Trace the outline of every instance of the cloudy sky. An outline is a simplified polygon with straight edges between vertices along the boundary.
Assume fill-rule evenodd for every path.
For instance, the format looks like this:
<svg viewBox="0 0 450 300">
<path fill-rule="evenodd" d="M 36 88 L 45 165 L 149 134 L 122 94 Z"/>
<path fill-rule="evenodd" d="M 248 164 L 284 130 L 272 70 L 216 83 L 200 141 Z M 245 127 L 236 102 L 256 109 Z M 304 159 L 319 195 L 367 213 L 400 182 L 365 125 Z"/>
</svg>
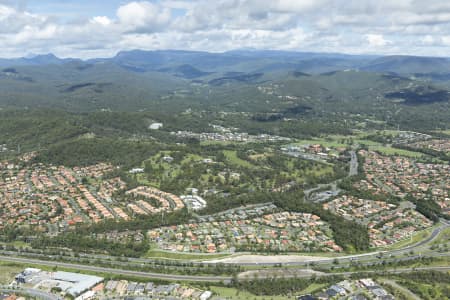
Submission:
<svg viewBox="0 0 450 300">
<path fill-rule="evenodd" d="M 33 54 L 53 53 L 62 57 L 79 57 L 84 58 L 114 56 L 119 50 L 140 49 L 181 49 L 219 52 L 241 48 L 326 52 L 381 54 L 401 54 L 439 56 L 450 56 L 450 1 L 446 0 L 231 0 L 157 0 L 151 1 L 95 0 L 0 0 L 0 57 L 15 57 Z"/>
</svg>

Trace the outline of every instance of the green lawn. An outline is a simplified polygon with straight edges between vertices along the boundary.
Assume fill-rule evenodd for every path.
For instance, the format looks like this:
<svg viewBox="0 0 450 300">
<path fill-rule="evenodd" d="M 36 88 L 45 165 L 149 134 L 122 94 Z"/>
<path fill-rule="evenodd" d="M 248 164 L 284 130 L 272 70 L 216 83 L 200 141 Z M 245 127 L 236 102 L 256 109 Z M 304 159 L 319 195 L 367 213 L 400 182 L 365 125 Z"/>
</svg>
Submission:
<svg viewBox="0 0 450 300">
<path fill-rule="evenodd" d="M 25 248 L 25 247 L 27 248 L 31 246 L 25 242 L 21 241 L 13 241 L 15 242 L 11 242 L 5 243 L 6 242 L 1 242 L 0 245 L 7 245 L 17 247 L 21 247 Z"/>
<path fill-rule="evenodd" d="M 249 162 L 244 160 L 243 160 L 237 156 L 237 152 L 233 150 L 223 150 L 223 152 L 226 158 L 230 163 L 235 165 L 238 166 L 248 168 L 254 168 L 255 166 Z"/>
<path fill-rule="evenodd" d="M 377 151 L 383 154 L 388 155 L 397 155 L 414 158 L 419 158 L 423 156 L 424 154 L 417 152 L 401 149 L 390 147 L 379 145 L 369 145 L 369 150 Z"/>
<path fill-rule="evenodd" d="M 378 146 L 382 145 L 378 142 L 370 140 L 364 139 L 359 139 L 355 140 L 355 142 L 361 145 L 365 145 L 370 147 L 371 146 Z"/>
<path fill-rule="evenodd" d="M 233 288 L 211 286 L 211 291 L 212 291 L 217 295 L 212 299 L 216 299 L 245 300 L 263 300 L 263 299 L 267 300 L 271 299 L 276 300 L 281 300 L 290 299 L 286 296 L 257 296 L 245 291 L 238 291 L 237 289 Z M 296 299 L 293 297 L 291 297 L 291 299 Z"/>
<path fill-rule="evenodd" d="M 424 283 L 414 282 L 404 280 L 400 280 L 397 282 L 418 296 L 422 299 L 428 300 L 441 299 L 448 299 L 444 290 L 448 288 L 442 283 L 434 283 L 433 285 Z"/>
<path fill-rule="evenodd" d="M 9 264 L 5 263 L 0 263 L 0 284 L 9 284 L 13 280 L 16 275 L 22 271 L 24 271 L 22 267 Z"/>
<path fill-rule="evenodd" d="M 403 248 L 407 246 L 415 244 L 428 237 L 431 233 L 438 225 L 435 225 L 435 226 L 428 228 L 417 233 L 412 236 L 412 238 L 408 238 L 399 242 L 384 248 L 380 248 L 380 249 L 385 250 L 393 250 Z"/>
<path fill-rule="evenodd" d="M 212 255 L 205 254 L 185 253 L 173 252 L 161 251 L 153 249 L 151 249 L 146 253 L 145 257 L 148 258 L 159 258 L 166 259 L 187 260 L 204 260 L 213 259 L 224 258 L 230 256 L 230 254 L 210 254 Z"/>
<path fill-rule="evenodd" d="M 300 295 L 311 294 L 316 292 L 320 290 L 329 286 L 329 284 L 325 283 L 321 284 L 317 283 L 312 283 L 314 284 L 309 285 L 306 289 L 298 293 Z"/>
<path fill-rule="evenodd" d="M 297 142 L 293 143 L 293 145 L 297 145 L 316 144 L 320 144 L 326 147 L 335 148 L 342 147 L 346 147 L 350 145 L 343 143 L 342 144 L 340 140 L 349 138 L 351 137 L 342 137 L 338 139 L 336 137 L 334 138 L 321 138 L 305 140 L 301 140 Z"/>
<path fill-rule="evenodd" d="M 446 244 L 450 242 L 450 228 L 445 228 L 440 234 L 431 244 L 433 245 Z"/>
<path fill-rule="evenodd" d="M 192 154 L 190 153 L 185 156 L 181 162 L 181 166 L 182 165 L 189 163 L 191 161 L 198 161 L 202 160 L 202 157 L 198 155 L 194 154 Z"/>
<path fill-rule="evenodd" d="M 446 130 L 442 130 L 436 131 L 433 132 L 439 133 L 443 133 L 449 135 L 450 135 L 450 129 Z"/>
</svg>

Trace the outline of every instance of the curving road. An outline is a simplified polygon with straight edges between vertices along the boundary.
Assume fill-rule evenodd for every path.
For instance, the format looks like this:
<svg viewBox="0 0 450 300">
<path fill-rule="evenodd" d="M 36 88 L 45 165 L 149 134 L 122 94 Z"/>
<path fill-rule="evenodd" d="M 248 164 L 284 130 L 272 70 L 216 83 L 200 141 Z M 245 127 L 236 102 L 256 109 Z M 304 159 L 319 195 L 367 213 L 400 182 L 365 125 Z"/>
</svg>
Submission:
<svg viewBox="0 0 450 300">
<path fill-rule="evenodd" d="M 45 265 L 51 267 L 58 267 L 81 270 L 84 271 L 89 271 L 122 275 L 135 276 L 143 278 L 149 278 L 154 279 L 156 278 L 165 280 L 188 281 L 197 281 L 218 282 L 231 279 L 231 277 L 227 276 L 208 276 L 186 275 L 167 274 L 159 273 L 145 272 L 120 269 L 78 264 L 68 263 L 53 261 L 52 262 L 44 260 L 24 258 L 18 257 L 4 256 L 0 256 L 0 261 L 12 262 L 25 264 L 36 265 Z"/>
<path fill-rule="evenodd" d="M 18 288 L 14 289 L 10 288 L 0 288 L 1 293 L 2 292 L 9 293 L 18 293 L 33 297 L 34 298 L 38 299 L 51 300 L 61 300 L 64 298 L 59 297 L 56 295 L 39 290 L 28 288 Z"/>
<path fill-rule="evenodd" d="M 178 281 L 214 282 L 222 282 L 228 280 L 232 280 L 232 276 L 207 276 L 185 275 L 178 275 L 143 272 L 119 269 L 99 267 L 87 265 L 73 264 L 55 262 L 51 262 L 33 259 L 10 257 L 0 256 L 0 260 L 10 262 L 34 265 L 45 265 L 51 267 L 55 266 L 74 269 L 84 271 L 89 271 L 119 275 L 125 275 L 151 279 L 158 279 Z M 421 267 L 419 268 L 409 268 L 386 270 L 381 271 L 377 270 L 362 271 L 365 273 L 382 273 L 395 274 L 420 270 L 450 271 L 450 267 Z M 323 276 L 329 276 L 338 275 L 349 276 L 353 274 L 361 273 L 361 271 L 356 271 L 352 272 L 327 273 L 317 272 L 307 272 L 302 277 Z M 259 274 L 258 278 L 274 277 L 272 274 L 261 272 L 257 270 L 258 271 L 252 271 Z M 55 296 L 54 298 L 43 298 L 47 299 L 55 300 L 59 299 Z M 287 276 L 298 277 L 295 274 L 291 275 L 287 274 Z M 254 278 L 253 275 L 247 278 Z M 287 269 L 291 272 L 295 270 Z M 43 296 L 47 295 L 47 293 L 43 293 Z M 245 276 L 240 278 L 245 279 Z M 305 271 L 303 268 L 301 271 Z"/>
<path fill-rule="evenodd" d="M 314 197 L 317 191 L 325 187 L 331 186 L 331 192 L 333 196 L 339 194 L 341 190 L 337 187 L 338 183 L 342 181 L 342 179 L 338 179 L 332 182 L 324 184 L 319 184 L 315 187 L 304 190 L 304 197 L 306 201 L 320 202 L 324 201 L 330 197 L 330 195 L 323 197 Z M 358 175 L 358 158 L 355 150 L 351 150 L 350 153 L 349 172 L 347 176 L 348 177 L 354 176 Z"/>
<path fill-rule="evenodd" d="M 319 265 L 329 264 L 336 260 L 341 263 L 346 262 L 359 262 L 364 260 L 377 258 L 381 255 L 386 256 L 391 256 L 395 255 L 402 254 L 415 250 L 431 242 L 446 228 L 450 227 L 450 223 L 445 220 L 441 220 L 441 226 L 435 228 L 429 236 L 415 244 L 407 246 L 403 248 L 393 250 L 379 251 L 360 254 L 351 255 L 319 260 L 308 260 L 296 262 L 286 262 L 281 264 L 284 266 L 305 266 L 312 263 Z M 281 263 L 267 262 L 249 262 L 247 263 L 239 263 L 239 265 L 246 266 L 269 266 L 278 265 Z M 405 260 L 409 258 L 400 258 L 399 260 Z M 213 263 L 211 262 L 205 261 L 204 264 Z M 215 262 L 220 262 L 220 260 L 216 260 Z"/>
<path fill-rule="evenodd" d="M 202 265 L 225 264 L 245 266 L 274 266 L 282 264 L 284 266 L 306 266 L 312 263 L 319 265 L 329 264 L 336 260 L 340 263 L 361 262 L 377 258 L 381 255 L 387 258 L 391 256 L 407 253 L 419 249 L 423 246 L 433 241 L 445 228 L 450 227 L 450 222 L 445 220 L 441 220 L 441 226 L 435 228 L 429 236 L 415 244 L 404 247 L 396 250 L 378 251 L 360 254 L 341 256 L 333 258 L 326 258 L 319 260 L 309 260 L 289 262 L 282 263 L 281 261 L 270 262 L 264 261 L 258 262 L 252 261 L 235 263 L 233 262 L 217 260 L 211 261 L 197 261 L 177 260 L 181 263 L 188 263 L 194 265 Z M 91 260 L 91 261 L 98 260 L 108 263 L 114 262 L 119 268 L 125 268 L 131 264 L 137 265 L 153 263 L 156 259 L 136 258 L 129 258 L 125 261 L 117 261 L 117 257 L 104 255 L 80 254 L 80 257 Z M 32 253 L 9 251 L 0 251 L 0 257 L 8 257 L 34 255 L 33 259 L 49 263 L 48 255 Z M 39 257 L 45 257 L 45 259 L 39 259 Z M 68 259 L 73 257 L 67 256 Z M 403 260 L 407 258 L 399 258 Z"/>
</svg>

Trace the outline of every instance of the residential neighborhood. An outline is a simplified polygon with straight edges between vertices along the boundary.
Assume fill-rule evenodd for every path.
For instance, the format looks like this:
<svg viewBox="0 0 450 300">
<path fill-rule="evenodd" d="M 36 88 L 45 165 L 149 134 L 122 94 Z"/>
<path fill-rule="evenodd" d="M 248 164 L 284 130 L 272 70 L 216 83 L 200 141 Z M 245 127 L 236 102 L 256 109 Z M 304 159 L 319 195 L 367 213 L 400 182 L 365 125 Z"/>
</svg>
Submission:
<svg viewBox="0 0 450 300">
<path fill-rule="evenodd" d="M 329 148 L 331 147 L 326 147 L 320 144 L 306 144 L 298 145 L 292 144 L 294 145 L 289 145 L 281 147 L 281 151 L 286 154 L 291 156 L 296 157 L 312 160 L 325 162 L 329 160 L 336 159 L 345 151 L 345 148 L 339 147 L 335 149 Z"/>
<path fill-rule="evenodd" d="M 450 0 L 108 0 L 0 0 L 0 300 L 450 300 Z"/>
<path fill-rule="evenodd" d="M 202 141 L 230 142 L 273 142 L 290 141 L 290 138 L 283 137 L 279 136 L 264 134 L 257 135 L 253 135 L 246 133 L 240 133 L 228 131 L 222 132 L 211 132 L 197 133 L 189 131 L 179 131 L 175 132 L 171 132 L 171 134 L 177 137 L 182 138 L 191 138 L 196 139 Z"/>
<path fill-rule="evenodd" d="M 327 203 L 323 204 L 323 208 L 326 209 L 347 219 L 354 220 L 368 227 L 371 246 L 378 247 L 390 245 L 403 239 L 408 238 L 419 231 L 430 227 L 433 223 L 414 209 L 414 204 L 407 202 L 403 202 L 399 205 L 390 204 L 382 201 L 378 201 L 361 199 L 351 196 L 343 195 Z"/>
<path fill-rule="evenodd" d="M 426 141 L 432 138 L 430 135 L 418 132 L 410 131 L 399 131 L 394 134 L 394 135 L 391 142 L 394 144 L 404 144 L 423 141 Z"/>
<path fill-rule="evenodd" d="M 128 220 L 134 216 L 155 214 L 164 211 L 171 211 L 178 210 L 184 207 L 184 202 L 178 196 L 148 187 L 139 187 L 126 191 L 127 187 L 125 182 L 118 177 L 106 178 L 105 175 L 117 168 L 109 164 L 103 163 L 86 167 L 76 167 L 72 168 L 39 164 L 25 165 L 8 162 L 0 162 L 0 171 L 0 228 L 10 225 L 29 225 L 40 231 L 55 234 L 77 224 L 96 223 L 106 219 L 117 219 Z M 120 191 L 125 191 L 125 198 L 114 195 Z"/>
<path fill-rule="evenodd" d="M 360 150 L 359 155 L 364 158 L 364 165 L 363 165 L 367 180 L 363 180 L 355 185 L 355 187 L 369 190 L 376 194 L 388 193 L 396 196 L 402 198 L 408 194 L 422 201 L 435 201 L 442 209 L 446 214 L 450 215 L 450 164 L 444 164 L 423 163 L 407 157 L 399 156 L 385 156 L 373 151 Z"/>
<path fill-rule="evenodd" d="M 409 144 L 409 146 L 414 147 L 412 148 L 426 149 L 430 149 L 439 152 L 441 152 L 450 154 L 450 139 L 433 139 L 425 141 L 421 141 Z"/>
<path fill-rule="evenodd" d="M 359 300 L 367 300 L 371 299 L 378 300 L 391 300 L 396 299 L 386 289 L 372 278 L 364 278 L 357 280 L 345 280 L 332 285 L 317 293 L 304 295 L 297 297 L 298 300 L 321 300 L 336 299 Z"/>
<path fill-rule="evenodd" d="M 341 252 L 342 248 L 337 245 L 332 238 L 332 233 L 328 224 L 315 215 L 305 213 L 279 212 L 248 218 L 242 218 L 238 215 L 231 214 L 229 219 L 216 220 L 197 223 L 183 224 L 149 230 L 147 234 L 150 241 L 155 242 L 160 249 L 172 251 L 206 253 L 212 253 L 256 250 L 274 252 L 285 251 L 301 251 L 305 252 L 316 251 Z"/>
</svg>

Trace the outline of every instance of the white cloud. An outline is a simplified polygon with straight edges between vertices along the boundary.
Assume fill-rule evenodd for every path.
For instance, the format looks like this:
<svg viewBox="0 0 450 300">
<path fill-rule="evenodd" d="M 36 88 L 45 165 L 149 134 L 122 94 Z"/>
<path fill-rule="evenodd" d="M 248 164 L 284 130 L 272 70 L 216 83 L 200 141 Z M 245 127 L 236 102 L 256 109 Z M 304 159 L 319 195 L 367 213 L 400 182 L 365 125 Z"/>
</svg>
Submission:
<svg viewBox="0 0 450 300">
<path fill-rule="evenodd" d="M 143 1 L 141 2 L 131 2 L 119 7 L 117 11 L 117 16 L 119 20 L 120 24 L 122 24 L 126 30 L 147 31 L 149 32 L 161 30 L 163 27 L 168 25 L 171 20 L 171 14 L 170 9 L 162 7 L 159 5 L 151 3 L 152 2 Z"/>
<path fill-rule="evenodd" d="M 379 34 L 368 34 L 367 33 L 366 38 L 370 46 L 375 47 L 382 47 L 387 45 L 391 43 L 391 41 L 386 40 L 383 35 Z"/>
<path fill-rule="evenodd" d="M 48 22 L 48 18 L 44 16 L 41 16 L 27 12 L 19 11 L 11 7 L 4 5 L 0 5 L 0 33 L 15 33 L 19 32 L 23 29 L 28 26 L 38 26 L 36 27 L 45 26 Z"/>
<path fill-rule="evenodd" d="M 4 5 L 0 5 L 0 21 L 2 21 L 15 14 L 15 10 L 12 8 Z"/>
<path fill-rule="evenodd" d="M 427 36 L 424 36 L 421 40 L 423 44 L 428 45 L 432 45 L 436 42 L 435 41 L 434 37 L 430 35 L 425 35 Z"/>
<path fill-rule="evenodd" d="M 105 16 L 95 16 L 97 17 L 93 17 L 91 21 L 94 24 L 98 24 L 103 26 L 107 26 L 112 24 L 112 20 Z"/>
<path fill-rule="evenodd" d="M 292 12 L 303 13 L 308 12 L 314 9 L 326 9 L 333 2 L 328 0 L 298 0 L 294 1 L 290 0 L 275 0 L 271 1 L 272 7 L 279 11 L 288 12 Z"/>
<path fill-rule="evenodd" d="M 100 14 L 72 20 L 60 20 L 50 16 L 55 13 L 39 14 L 28 11 L 25 6 L 19 9 L 12 6 L 13 1 L 0 1 L 0 9 L 0 56 L 11 56 L 24 55 L 28 52 L 42 53 L 54 51 L 56 55 L 85 57 L 111 55 L 119 50 L 136 48 L 151 49 L 185 49 L 215 51 L 222 51 L 245 47 L 305 51 L 322 51 L 362 53 L 433 55 L 448 55 L 450 40 L 450 4 L 441 0 L 430 0 L 426 2 L 419 0 L 360 0 L 356 1 L 336 0 L 170 0 L 126 1 L 116 9 L 116 15 L 108 16 Z"/>
</svg>

